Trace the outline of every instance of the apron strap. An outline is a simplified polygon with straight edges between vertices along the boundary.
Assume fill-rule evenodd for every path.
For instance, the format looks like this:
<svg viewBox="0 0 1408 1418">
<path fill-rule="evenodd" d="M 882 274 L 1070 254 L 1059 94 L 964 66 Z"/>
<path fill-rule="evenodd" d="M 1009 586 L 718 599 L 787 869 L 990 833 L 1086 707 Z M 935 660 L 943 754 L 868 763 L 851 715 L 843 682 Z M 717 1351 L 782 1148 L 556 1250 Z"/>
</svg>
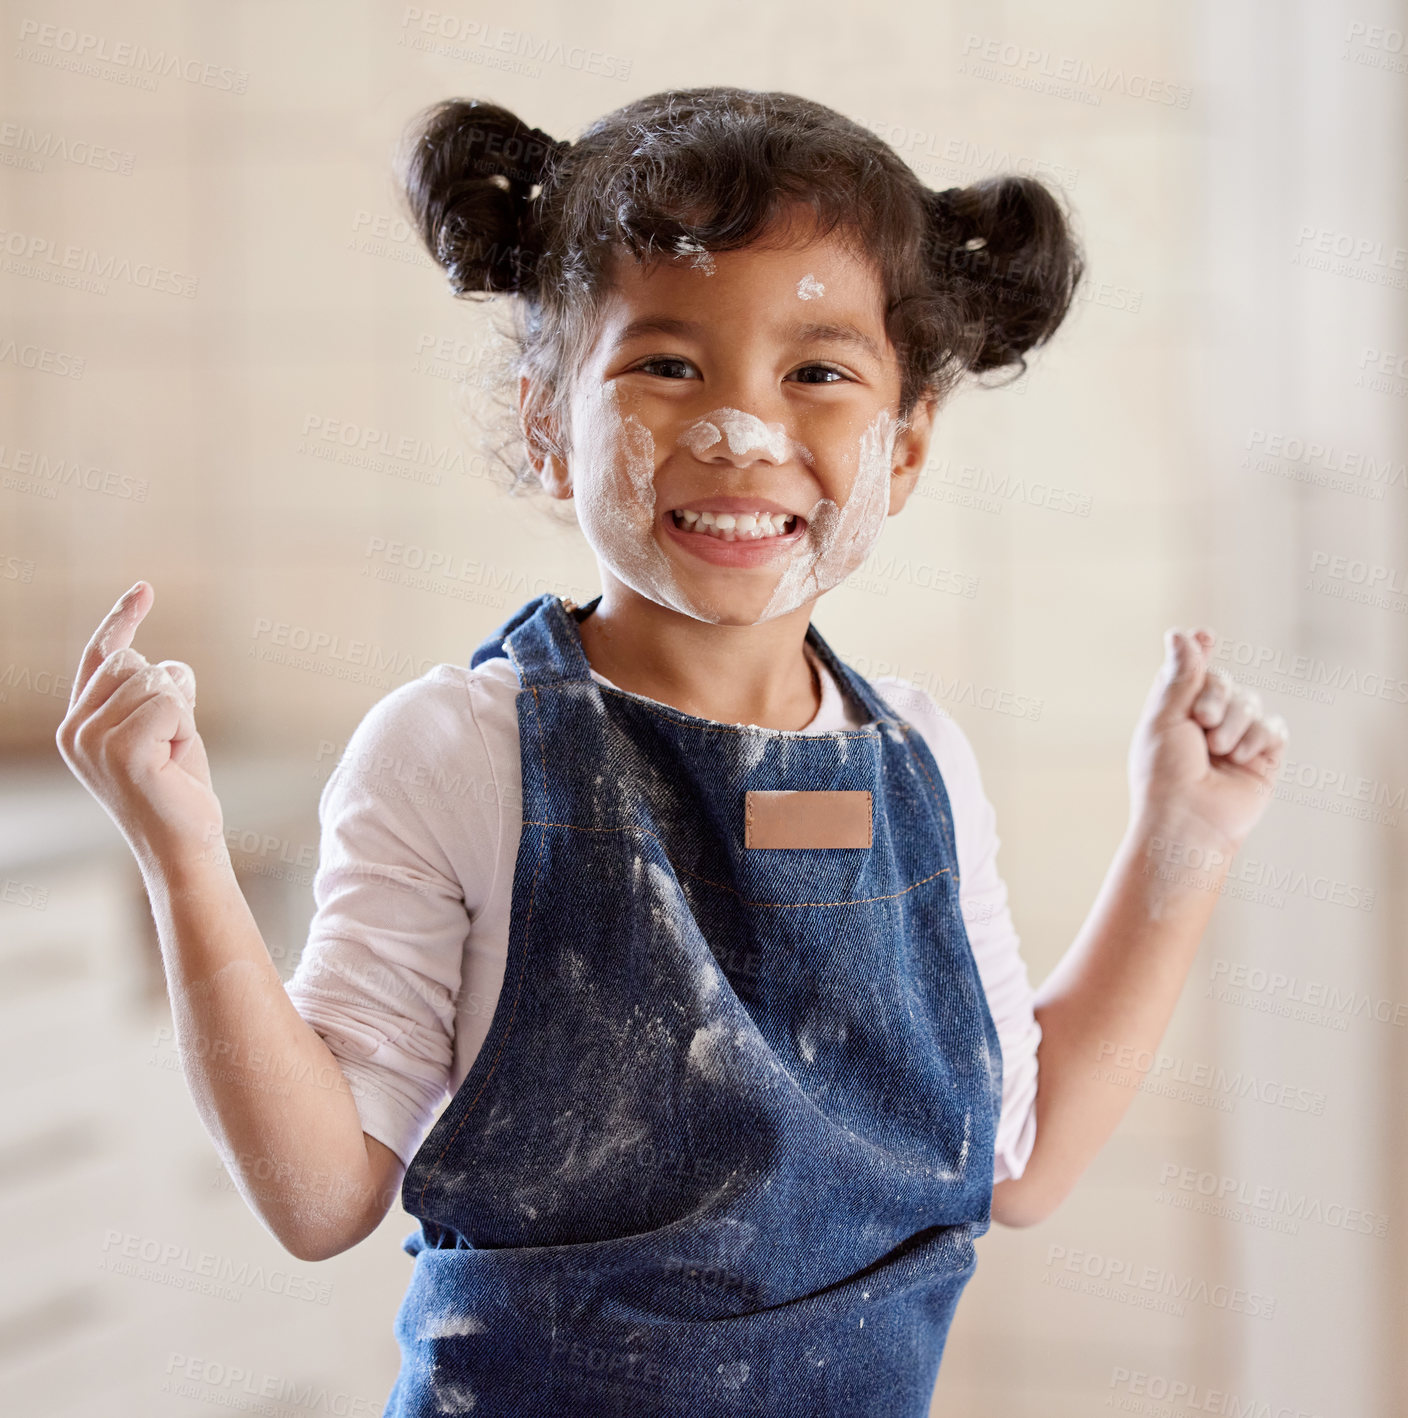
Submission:
<svg viewBox="0 0 1408 1418">
<path fill-rule="evenodd" d="M 476 648 L 470 662 L 471 668 L 494 656 L 507 655 L 518 673 L 522 686 L 574 679 L 590 680 L 590 667 L 570 616 L 579 620 L 594 608 L 601 598 L 597 597 L 585 607 L 569 609 L 569 603 L 555 593 L 544 593 L 525 604 L 494 631 Z"/>
<path fill-rule="evenodd" d="M 818 656 L 831 672 L 844 692 L 848 690 L 853 698 L 859 701 L 867 712 L 868 719 L 884 722 L 901 722 L 901 717 L 865 679 L 840 659 L 817 629 L 814 623 L 809 623 L 806 638 Z"/>
</svg>

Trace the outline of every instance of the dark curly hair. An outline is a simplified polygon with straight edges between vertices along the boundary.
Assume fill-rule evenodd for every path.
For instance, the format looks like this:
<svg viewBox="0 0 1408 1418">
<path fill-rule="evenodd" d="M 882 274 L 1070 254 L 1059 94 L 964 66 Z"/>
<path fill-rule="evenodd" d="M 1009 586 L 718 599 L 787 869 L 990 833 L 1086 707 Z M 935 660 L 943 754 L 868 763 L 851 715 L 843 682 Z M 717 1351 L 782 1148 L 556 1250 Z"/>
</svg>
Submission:
<svg viewBox="0 0 1408 1418">
<path fill-rule="evenodd" d="M 789 93 L 714 86 L 661 92 L 630 103 L 593 122 L 574 143 L 557 140 L 496 104 L 470 99 L 446 99 L 425 109 L 408 125 L 397 159 L 397 178 L 412 221 L 458 298 L 510 293 L 518 297 L 513 370 L 534 376 L 537 405 L 527 423 L 536 451 L 568 452 L 561 411 L 590 347 L 614 256 L 623 249 L 641 262 L 663 257 L 708 262 L 707 252 L 744 248 L 796 202 L 812 208 L 821 237 L 840 227 L 873 262 L 885 290 L 886 328 L 902 368 L 898 417 L 905 421 L 921 398 L 944 398 L 965 375 L 1011 368 L 1015 379 L 1026 369 L 1025 353 L 1049 339 L 1067 314 L 1084 264 L 1067 216 L 1051 189 L 1032 177 L 999 174 L 968 186 L 931 191 L 879 136 L 822 104 Z M 514 487 L 534 480 L 520 462 Z"/>
</svg>

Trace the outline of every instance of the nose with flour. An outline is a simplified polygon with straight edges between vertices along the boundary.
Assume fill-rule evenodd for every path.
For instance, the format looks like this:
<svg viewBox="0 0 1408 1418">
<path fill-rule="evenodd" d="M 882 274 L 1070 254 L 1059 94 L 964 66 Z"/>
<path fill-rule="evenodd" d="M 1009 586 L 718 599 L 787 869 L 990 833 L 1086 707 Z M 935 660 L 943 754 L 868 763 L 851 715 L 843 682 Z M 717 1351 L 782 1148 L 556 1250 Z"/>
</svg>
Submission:
<svg viewBox="0 0 1408 1418">
<path fill-rule="evenodd" d="M 760 460 L 781 464 L 796 458 L 810 466 L 814 461 L 813 455 L 805 446 L 789 436 L 781 423 L 770 424 L 743 410 L 721 407 L 710 412 L 685 429 L 677 441 L 702 461 L 726 461 L 744 467 Z"/>
</svg>

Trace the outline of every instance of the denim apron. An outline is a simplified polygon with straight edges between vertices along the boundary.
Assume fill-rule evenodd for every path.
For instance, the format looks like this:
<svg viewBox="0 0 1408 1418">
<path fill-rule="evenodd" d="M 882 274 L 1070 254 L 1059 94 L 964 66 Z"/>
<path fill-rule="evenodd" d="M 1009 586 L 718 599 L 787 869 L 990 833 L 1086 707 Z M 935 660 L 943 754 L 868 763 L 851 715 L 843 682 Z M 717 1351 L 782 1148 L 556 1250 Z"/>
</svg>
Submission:
<svg viewBox="0 0 1408 1418">
<path fill-rule="evenodd" d="M 860 729 L 811 734 L 713 722 L 593 680 L 577 627 L 601 597 L 580 608 L 547 593 L 527 603 L 474 651 L 471 665 L 506 652 L 518 673 L 523 825 L 513 881 L 506 974 L 489 1032 L 470 1070 L 406 1169 L 401 1201 L 421 1226 L 402 1243 L 416 1264 L 395 1322 L 403 1362 L 384 1415 L 685 1418 L 927 1415 L 952 1312 L 975 1264 L 973 1239 L 988 1230 L 1001 1080 L 1000 1048 L 961 916 L 955 840 L 946 790 L 928 745 L 808 626 L 807 640 L 869 717 Z M 870 847 L 761 848 L 744 845 L 747 790 L 869 790 L 873 834 Z"/>
</svg>

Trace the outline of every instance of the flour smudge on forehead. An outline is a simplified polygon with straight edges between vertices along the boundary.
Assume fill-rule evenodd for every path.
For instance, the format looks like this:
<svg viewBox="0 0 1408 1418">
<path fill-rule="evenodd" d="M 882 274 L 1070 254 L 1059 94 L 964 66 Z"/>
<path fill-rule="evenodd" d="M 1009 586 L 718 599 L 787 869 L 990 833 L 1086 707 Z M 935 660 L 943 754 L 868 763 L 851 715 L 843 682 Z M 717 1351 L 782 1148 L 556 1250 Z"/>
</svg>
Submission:
<svg viewBox="0 0 1408 1418">
<path fill-rule="evenodd" d="M 796 292 L 799 299 L 806 300 L 818 298 L 824 295 L 825 286 L 810 273 L 806 273 L 798 283 Z"/>
<path fill-rule="evenodd" d="M 693 238 L 685 236 L 677 238 L 674 244 L 674 250 L 677 255 L 691 257 L 690 265 L 707 276 L 715 274 L 717 267 L 713 256 L 703 245 Z"/>
</svg>

